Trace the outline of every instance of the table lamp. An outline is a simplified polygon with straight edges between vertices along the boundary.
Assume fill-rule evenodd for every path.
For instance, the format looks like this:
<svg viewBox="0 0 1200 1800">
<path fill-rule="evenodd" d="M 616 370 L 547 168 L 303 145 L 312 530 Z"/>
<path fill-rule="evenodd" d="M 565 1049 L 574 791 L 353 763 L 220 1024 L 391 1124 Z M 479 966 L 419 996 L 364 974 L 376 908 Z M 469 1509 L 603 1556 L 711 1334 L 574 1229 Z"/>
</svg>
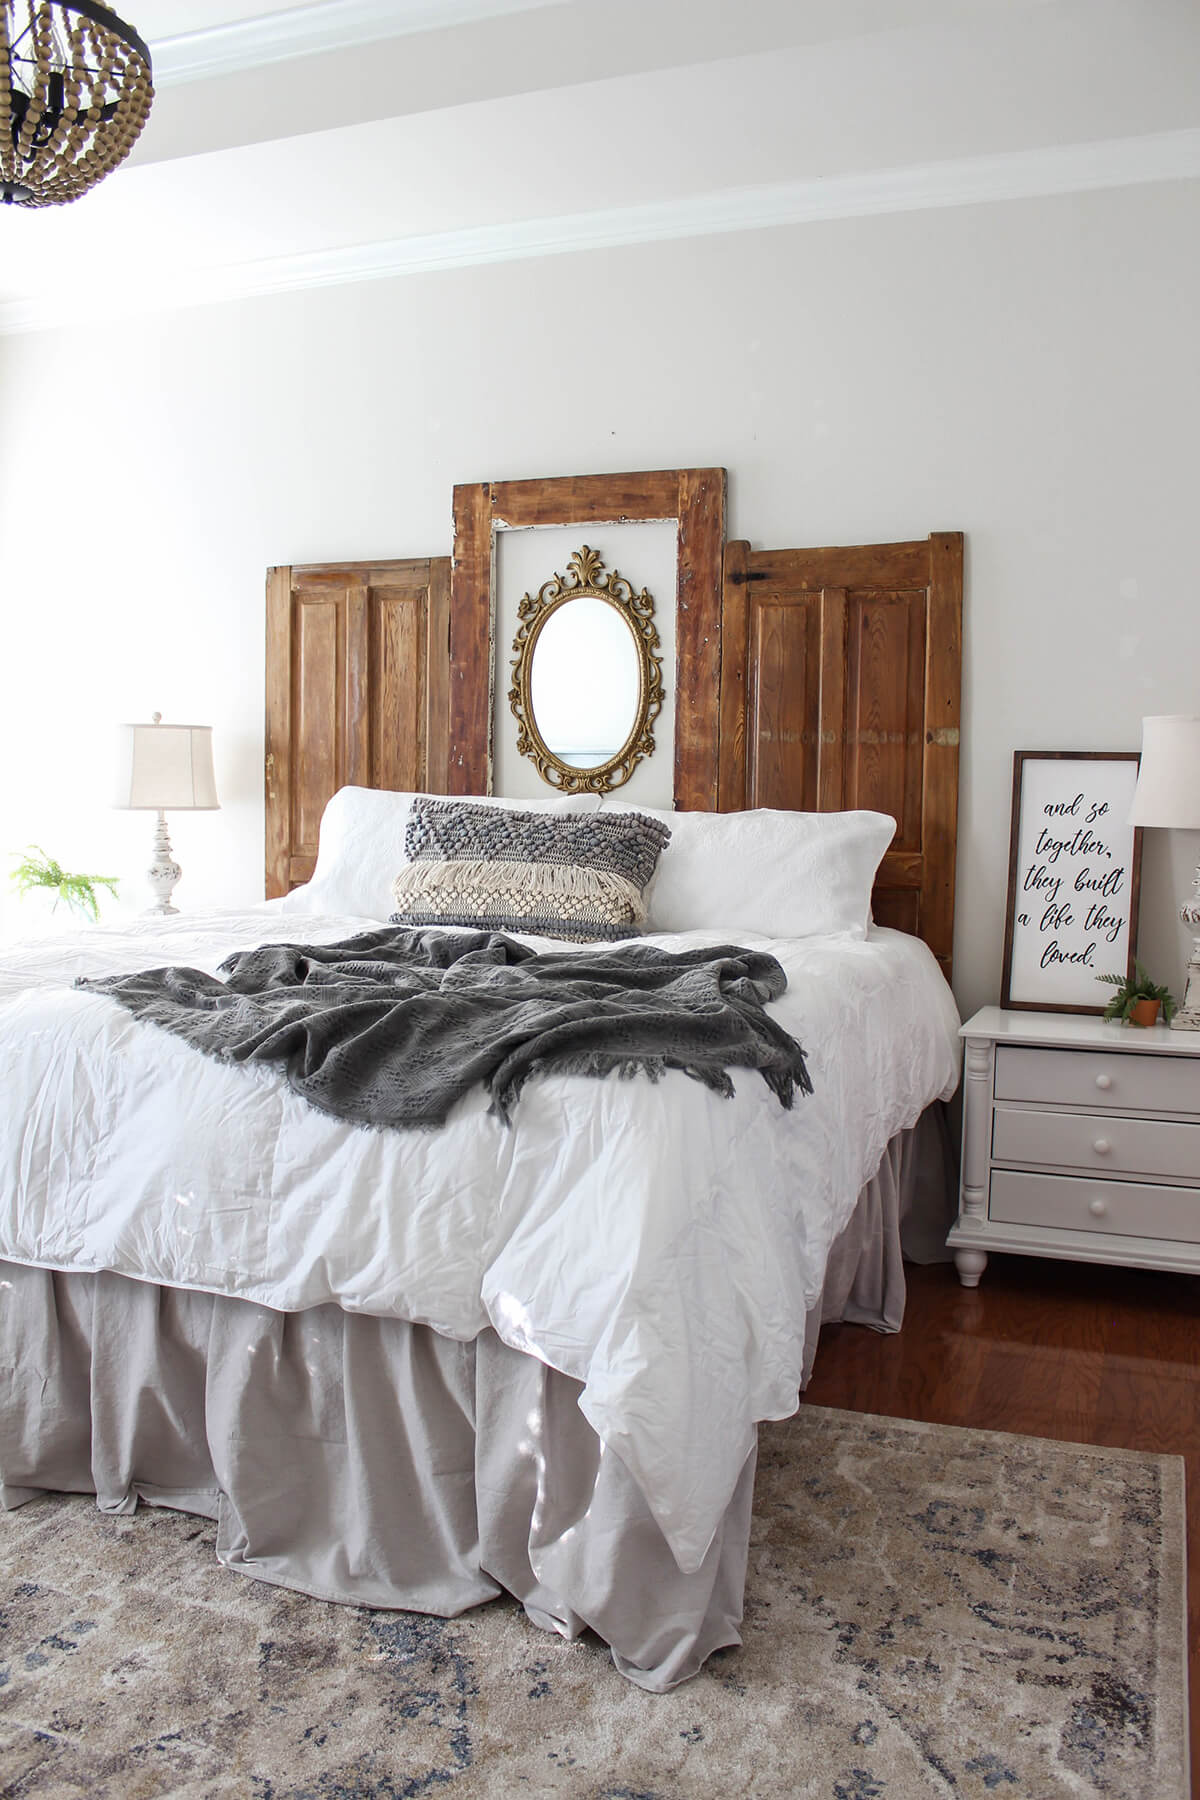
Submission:
<svg viewBox="0 0 1200 1800">
<path fill-rule="evenodd" d="M 176 914 L 179 910 L 170 904 L 171 893 L 183 873 L 171 853 L 165 818 L 165 810 L 214 810 L 219 808 L 214 781 L 210 726 L 162 724 L 160 712 L 153 715 L 153 722 L 120 725 L 118 780 L 115 807 L 158 812 L 154 838 L 154 860 L 147 874 L 158 903 L 146 911 L 160 915 Z"/>
<path fill-rule="evenodd" d="M 1143 718 L 1143 743 L 1138 781 L 1128 820 L 1134 826 L 1200 830 L 1200 715 L 1163 715 Z M 1200 1030 L 1200 935 L 1193 937 L 1182 1004 L 1172 1019 L 1172 1029 Z M 1192 894 L 1182 902 L 1180 918 L 1195 933 L 1200 933 L 1200 867 L 1198 863 Z"/>
</svg>

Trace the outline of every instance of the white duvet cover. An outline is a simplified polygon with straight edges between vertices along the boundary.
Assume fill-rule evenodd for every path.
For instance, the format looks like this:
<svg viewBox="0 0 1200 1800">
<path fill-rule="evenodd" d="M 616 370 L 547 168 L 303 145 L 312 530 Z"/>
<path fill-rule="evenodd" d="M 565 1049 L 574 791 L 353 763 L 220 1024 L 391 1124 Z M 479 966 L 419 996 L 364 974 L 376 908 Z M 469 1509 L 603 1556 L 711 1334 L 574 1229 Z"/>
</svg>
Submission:
<svg viewBox="0 0 1200 1800">
<path fill-rule="evenodd" d="M 683 1570 L 700 1564 L 754 1441 L 754 1421 L 789 1416 L 797 1404 L 806 1313 L 821 1291 L 827 1255 L 890 1138 L 958 1080 L 957 1012 L 931 953 L 917 939 L 881 929 L 865 940 L 740 938 L 779 957 L 790 983 L 774 1014 L 805 1045 L 815 1091 L 786 1112 L 754 1071 L 734 1071 L 736 1097 L 725 1100 L 679 1072 L 661 1080 L 543 1076 L 526 1085 L 509 1129 L 488 1114 L 484 1089 L 462 1101 L 442 1130 L 370 1131 L 312 1110 L 272 1068 L 225 1066 L 127 1014 L 115 1001 L 72 988 L 73 979 L 180 962 L 211 970 L 232 950 L 267 941 L 334 941 L 377 923 L 357 918 L 285 918 L 269 907 L 190 920 L 150 920 L 17 946 L 0 957 L 0 1258 L 74 1272 L 108 1269 L 148 1282 L 210 1290 L 290 1311 L 334 1301 L 346 1310 L 400 1317 L 467 1341 L 490 1323 L 505 1342 L 584 1382 L 581 1408 L 598 1435 L 637 1480 Z M 726 941 L 709 931 L 649 939 L 671 949 Z"/>
</svg>

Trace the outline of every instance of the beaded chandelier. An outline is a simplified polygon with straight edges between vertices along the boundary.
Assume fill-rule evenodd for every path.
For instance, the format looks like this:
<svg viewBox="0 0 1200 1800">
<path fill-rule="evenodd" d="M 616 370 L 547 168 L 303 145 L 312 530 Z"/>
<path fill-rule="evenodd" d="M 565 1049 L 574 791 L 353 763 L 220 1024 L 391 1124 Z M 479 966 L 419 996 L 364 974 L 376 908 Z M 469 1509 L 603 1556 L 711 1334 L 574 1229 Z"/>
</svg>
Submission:
<svg viewBox="0 0 1200 1800">
<path fill-rule="evenodd" d="M 0 0 L 0 203 L 32 207 L 62 204 L 78 198 L 114 169 L 127 155 L 147 119 L 153 97 L 151 54 L 135 31 L 99 0 Z"/>
</svg>

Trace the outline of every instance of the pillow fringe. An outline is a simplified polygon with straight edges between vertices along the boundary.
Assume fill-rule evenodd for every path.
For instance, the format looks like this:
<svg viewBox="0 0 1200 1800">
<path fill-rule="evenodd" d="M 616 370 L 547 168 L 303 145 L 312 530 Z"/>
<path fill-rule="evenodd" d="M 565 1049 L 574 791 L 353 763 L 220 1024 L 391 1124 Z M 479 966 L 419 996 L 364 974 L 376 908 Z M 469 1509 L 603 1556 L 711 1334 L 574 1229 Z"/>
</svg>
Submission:
<svg viewBox="0 0 1200 1800">
<path fill-rule="evenodd" d="M 632 925 L 644 924 L 646 913 L 645 898 L 635 883 L 615 872 L 568 864 L 448 859 L 416 862 L 406 865 L 395 878 L 392 895 L 402 911 L 416 911 L 421 901 L 432 898 L 439 914 L 444 913 L 448 899 L 456 894 L 472 902 L 472 911 L 487 910 L 479 902 L 496 901 L 510 908 L 514 899 L 554 906 L 557 902 L 598 903 Z"/>
</svg>

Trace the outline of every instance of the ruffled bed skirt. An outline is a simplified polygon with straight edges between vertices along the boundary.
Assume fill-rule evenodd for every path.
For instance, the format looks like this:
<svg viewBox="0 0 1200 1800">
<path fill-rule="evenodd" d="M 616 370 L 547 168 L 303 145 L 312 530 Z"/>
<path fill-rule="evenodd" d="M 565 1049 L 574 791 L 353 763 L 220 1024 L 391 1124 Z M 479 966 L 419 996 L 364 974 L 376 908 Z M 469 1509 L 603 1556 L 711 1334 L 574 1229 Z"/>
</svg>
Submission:
<svg viewBox="0 0 1200 1800">
<path fill-rule="evenodd" d="M 216 1519 L 218 1558 L 231 1569 L 329 1600 L 452 1616 L 508 1590 L 537 1624 L 573 1636 L 590 1626 L 609 1644 L 618 1670 L 646 1689 L 661 1692 L 694 1674 L 714 1649 L 738 1643 L 754 1481 L 752 1452 L 701 1569 L 682 1574 L 623 1464 L 606 1451 L 578 1409 L 579 1383 L 508 1347 L 489 1329 L 467 1345 L 400 1321 L 345 1314 L 333 1305 L 287 1315 L 238 1299 L 154 1286 L 112 1274 L 68 1274 L 0 1263 L 0 1505 L 15 1508 L 45 1491 L 94 1492 L 101 1510 L 128 1513 L 140 1499 Z M 849 1319 L 897 1330 L 903 1312 L 902 1223 L 911 1219 L 934 1241 L 948 1223 L 945 1134 L 939 1111 L 893 1140 L 831 1257 L 823 1299 L 806 1321 L 806 1378 L 822 1321 Z"/>
</svg>

